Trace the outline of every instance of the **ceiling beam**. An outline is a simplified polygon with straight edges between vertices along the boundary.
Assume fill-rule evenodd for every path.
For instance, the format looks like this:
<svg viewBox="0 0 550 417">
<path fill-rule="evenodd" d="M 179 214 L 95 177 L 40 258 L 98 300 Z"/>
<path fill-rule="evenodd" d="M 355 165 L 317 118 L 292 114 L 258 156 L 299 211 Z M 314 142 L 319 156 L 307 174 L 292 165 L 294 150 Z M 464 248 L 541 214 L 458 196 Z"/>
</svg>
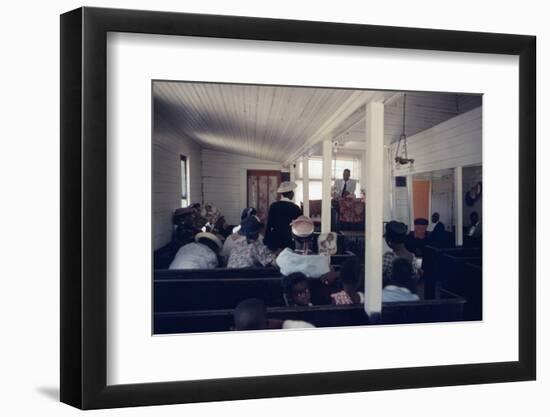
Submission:
<svg viewBox="0 0 550 417">
<path fill-rule="evenodd" d="M 314 134 L 307 139 L 297 150 L 290 154 L 288 158 L 284 161 L 284 165 L 289 165 L 303 155 L 312 147 L 321 141 L 328 138 L 332 139 L 337 128 L 360 108 L 370 101 L 384 101 L 387 95 L 392 95 L 392 92 L 387 92 L 356 90 L 350 96 L 334 114 L 325 121 Z"/>
</svg>

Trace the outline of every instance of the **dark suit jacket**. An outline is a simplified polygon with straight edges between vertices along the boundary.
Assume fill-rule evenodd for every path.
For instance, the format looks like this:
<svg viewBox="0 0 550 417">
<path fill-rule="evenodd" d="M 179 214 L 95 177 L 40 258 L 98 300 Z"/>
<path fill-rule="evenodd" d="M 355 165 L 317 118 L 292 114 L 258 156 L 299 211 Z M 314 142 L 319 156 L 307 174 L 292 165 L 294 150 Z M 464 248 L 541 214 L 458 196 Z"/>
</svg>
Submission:
<svg viewBox="0 0 550 417">
<path fill-rule="evenodd" d="M 271 204 L 269 210 L 264 242 L 271 250 L 283 249 L 287 247 L 292 247 L 292 236 L 290 223 L 302 214 L 300 208 L 294 203 L 286 201 L 278 201 Z"/>
<path fill-rule="evenodd" d="M 430 244 L 436 247 L 443 247 L 446 239 L 445 228 L 444 224 L 440 222 L 438 222 L 431 233 L 430 236 L 429 241 L 430 239 Z"/>
</svg>

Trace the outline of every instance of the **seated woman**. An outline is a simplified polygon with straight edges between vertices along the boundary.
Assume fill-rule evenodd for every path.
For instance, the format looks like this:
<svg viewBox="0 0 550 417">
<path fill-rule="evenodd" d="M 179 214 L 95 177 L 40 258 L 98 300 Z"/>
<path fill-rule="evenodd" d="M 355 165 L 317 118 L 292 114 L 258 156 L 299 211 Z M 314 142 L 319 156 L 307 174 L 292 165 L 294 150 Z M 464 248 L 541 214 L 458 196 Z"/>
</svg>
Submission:
<svg viewBox="0 0 550 417">
<path fill-rule="evenodd" d="M 265 303 L 261 300 L 252 298 L 243 301 L 237 306 L 234 312 L 234 325 L 233 330 L 241 331 L 248 330 L 282 329 L 303 328 L 312 328 L 316 327 L 306 321 L 269 319 L 268 320 Z"/>
<path fill-rule="evenodd" d="M 303 273 L 297 272 L 284 277 L 283 278 L 283 289 L 288 306 L 312 306 L 311 299 L 311 294 L 309 289 L 308 278 Z"/>
<path fill-rule="evenodd" d="M 299 271 L 308 277 L 318 278 L 330 272 L 330 256 L 313 254 L 310 248 L 314 229 L 314 225 L 312 220 L 304 216 L 300 216 L 291 223 L 292 236 L 295 244 L 295 251 L 287 247 L 277 256 L 276 263 L 283 275 L 288 275 Z"/>
<path fill-rule="evenodd" d="M 216 235 L 208 232 L 200 232 L 195 237 L 195 242 L 189 243 L 181 247 L 176 254 L 174 259 L 168 269 L 212 269 L 218 267 L 219 263 L 219 260 L 217 255 L 222 246 L 222 243 Z"/>
<path fill-rule="evenodd" d="M 228 261 L 227 268 L 246 268 L 256 266 L 266 266 L 272 264 L 276 256 L 262 242 L 259 238 L 261 230 L 264 226 L 255 215 L 245 218 L 241 224 L 241 227 L 238 233 L 244 237 L 244 239 L 235 241 L 231 250 Z"/>
<path fill-rule="evenodd" d="M 393 261 L 397 258 L 403 258 L 409 261 L 413 265 L 414 271 L 414 276 L 417 280 L 421 274 L 415 255 L 408 251 L 405 245 L 405 241 L 408 229 L 406 225 L 403 223 L 395 221 L 391 221 L 386 224 L 384 237 L 387 244 L 392 250 L 383 254 L 383 282 L 384 284 L 388 283 L 391 277 Z"/>
<path fill-rule="evenodd" d="M 391 278 L 388 285 L 384 286 L 382 293 L 382 302 L 419 301 L 419 296 L 415 293 L 416 283 L 414 276 L 414 270 L 410 261 L 404 258 L 397 258 L 393 261 Z"/>
<path fill-rule="evenodd" d="M 330 295 L 332 304 L 339 305 L 364 304 L 364 294 L 358 291 L 361 281 L 360 282 L 361 274 L 361 267 L 357 257 L 352 257 L 344 262 L 340 271 L 340 279 L 343 287 L 342 291 Z"/>
<path fill-rule="evenodd" d="M 245 240 L 245 237 L 241 234 L 238 233 L 241 228 L 240 223 L 238 226 L 234 227 L 231 234 L 225 239 L 222 251 L 221 256 L 228 259 L 235 242 L 241 240 Z M 241 216 L 241 222 L 250 216 L 258 214 L 257 213 L 256 209 L 252 207 L 247 207 L 242 211 Z M 262 236 L 260 233 L 259 240 L 264 241 Z"/>
</svg>

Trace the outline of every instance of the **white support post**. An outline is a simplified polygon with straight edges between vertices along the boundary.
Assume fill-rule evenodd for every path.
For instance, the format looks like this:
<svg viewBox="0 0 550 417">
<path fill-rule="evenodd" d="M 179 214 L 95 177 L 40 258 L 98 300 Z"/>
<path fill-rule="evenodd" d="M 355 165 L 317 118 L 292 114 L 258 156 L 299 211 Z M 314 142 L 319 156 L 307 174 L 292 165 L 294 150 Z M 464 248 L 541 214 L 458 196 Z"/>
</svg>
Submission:
<svg viewBox="0 0 550 417">
<path fill-rule="evenodd" d="M 455 217 L 455 242 L 456 246 L 463 246 L 463 171 L 461 166 L 454 168 L 454 187 L 455 193 L 454 197 Z"/>
<path fill-rule="evenodd" d="M 374 321 L 381 312 L 382 306 L 382 272 L 383 238 L 384 160 L 384 103 L 372 102 L 366 105 L 366 150 L 365 154 L 366 184 L 367 194 L 366 198 L 365 217 L 366 232 L 365 241 L 365 310 Z"/>
<path fill-rule="evenodd" d="M 331 207 L 332 169 L 331 161 L 332 159 L 332 143 L 330 139 L 327 139 L 322 142 L 323 168 L 322 191 L 322 208 L 321 229 L 321 233 L 327 233 L 331 231 Z"/>
<path fill-rule="evenodd" d="M 303 212 L 304 216 L 308 217 L 310 216 L 309 197 L 309 156 L 304 156 L 302 162 L 303 195 Z"/>
<path fill-rule="evenodd" d="M 407 184 L 407 195 L 408 199 L 409 217 L 409 230 L 412 230 L 414 227 L 414 205 L 413 176 L 409 174 L 406 178 Z"/>
<path fill-rule="evenodd" d="M 289 170 L 290 181 L 293 182 L 297 181 L 296 180 L 296 162 L 292 162 L 290 165 Z M 295 194 L 292 200 L 295 201 L 296 199 L 296 197 Z"/>
</svg>

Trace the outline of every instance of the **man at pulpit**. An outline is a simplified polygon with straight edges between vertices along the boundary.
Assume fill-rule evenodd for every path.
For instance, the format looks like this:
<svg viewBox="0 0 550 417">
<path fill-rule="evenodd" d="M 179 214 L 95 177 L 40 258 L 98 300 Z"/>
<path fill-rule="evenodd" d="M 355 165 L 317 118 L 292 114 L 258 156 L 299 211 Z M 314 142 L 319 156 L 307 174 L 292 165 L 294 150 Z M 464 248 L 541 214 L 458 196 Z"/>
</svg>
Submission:
<svg viewBox="0 0 550 417">
<path fill-rule="evenodd" d="M 344 197 L 349 194 L 355 195 L 357 181 L 350 178 L 351 173 L 349 169 L 345 169 L 343 172 L 343 178 L 335 181 L 333 198 L 340 198 Z"/>
</svg>

